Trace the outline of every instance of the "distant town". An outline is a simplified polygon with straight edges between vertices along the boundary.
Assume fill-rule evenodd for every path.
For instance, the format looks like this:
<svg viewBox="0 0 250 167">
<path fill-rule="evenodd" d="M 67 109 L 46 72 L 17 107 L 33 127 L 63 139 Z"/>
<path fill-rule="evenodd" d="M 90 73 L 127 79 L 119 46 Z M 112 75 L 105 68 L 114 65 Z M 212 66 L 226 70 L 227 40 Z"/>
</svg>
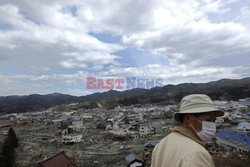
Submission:
<svg viewBox="0 0 250 167">
<path fill-rule="evenodd" d="M 19 140 L 19 144 L 15 151 L 15 164 L 20 167 L 35 166 L 47 167 L 57 163 L 63 162 L 72 166 L 86 166 L 90 167 L 99 166 L 111 166 L 115 167 L 120 166 L 150 166 L 151 154 L 154 147 L 157 143 L 169 133 L 169 129 L 178 124 L 172 118 L 174 112 L 178 111 L 178 104 L 164 105 L 145 105 L 137 104 L 126 106 L 118 106 L 112 109 L 106 109 L 100 103 L 97 108 L 89 109 L 84 109 L 72 110 L 78 103 L 71 103 L 67 105 L 67 109 L 61 109 L 57 106 L 48 109 L 44 111 L 6 114 L 0 116 L 0 147 L 3 147 L 3 142 L 7 136 L 10 127 L 13 128 Z M 250 140 L 250 98 L 244 98 L 237 101 L 227 101 L 217 100 L 213 102 L 217 108 L 225 111 L 225 116 L 217 118 L 216 122 L 217 130 L 216 137 L 212 142 L 207 144 L 207 148 L 213 157 L 217 166 L 234 166 L 235 163 L 239 166 L 245 166 L 249 165 Z"/>
</svg>

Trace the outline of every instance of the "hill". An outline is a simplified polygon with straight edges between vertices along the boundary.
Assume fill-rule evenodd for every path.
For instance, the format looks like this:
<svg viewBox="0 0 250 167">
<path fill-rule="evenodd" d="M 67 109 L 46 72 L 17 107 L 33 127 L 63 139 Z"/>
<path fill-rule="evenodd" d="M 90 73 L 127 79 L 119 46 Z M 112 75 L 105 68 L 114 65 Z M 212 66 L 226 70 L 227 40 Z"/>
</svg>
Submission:
<svg viewBox="0 0 250 167">
<path fill-rule="evenodd" d="M 250 77 L 240 79 L 223 79 L 206 83 L 184 83 L 176 85 L 166 85 L 162 87 L 158 87 L 150 89 L 133 89 L 124 91 L 120 91 L 110 90 L 106 92 L 100 93 L 95 93 L 90 95 L 82 96 L 75 96 L 64 94 L 56 93 L 44 95 L 34 94 L 29 95 L 25 96 L 0 96 L 0 113 L 9 113 L 20 112 L 35 111 L 39 111 L 61 104 L 74 103 L 72 102 L 84 103 L 89 102 L 93 104 L 97 102 L 103 104 L 103 106 L 111 108 L 120 105 L 128 105 L 140 103 L 141 104 L 153 103 L 166 104 L 171 104 L 180 101 L 182 97 L 189 94 L 196 93 L 201 93 L 209 95 L 212 99 L 217 100 L 237 100 L 240 98 L 250 97 Z"/>
</svg>

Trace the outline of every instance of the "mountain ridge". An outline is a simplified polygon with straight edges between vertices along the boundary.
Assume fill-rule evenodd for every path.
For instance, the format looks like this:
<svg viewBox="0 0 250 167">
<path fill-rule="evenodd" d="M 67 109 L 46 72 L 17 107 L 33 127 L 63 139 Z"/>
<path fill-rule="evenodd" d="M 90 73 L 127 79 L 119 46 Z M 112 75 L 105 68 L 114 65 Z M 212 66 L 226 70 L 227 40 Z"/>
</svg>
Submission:
<svg viewBox="0 0 250 167">
<path fill-rule="evenodd" d="M 237 99 L 246 97 L 250 97 L 250 77 L 239 79 L 221 79 L 217 81 L 213 81 L 205 83 L 183 83 L 175 85 L 169 84 L 162 87 L 153 88 L 149 89 L 139 89 L 139 88 L 128 90 L 121 91 L 111 90 L 105 92 L 99 93 L 99 92 L 84 96 L 75 96 L 67 94 L 57 93 L 52 93 L 43 95 L 37 94 L 33 94 L 20 96 L 16 95 L 4 96 L 0 96 L 0 113 L 10 113 L 19 112 L 36 111 L 40 111 L 57 105 L 77 102 L 78 103 L 84 103 L 88 102 L 93 103 L 100 103 L 105 105 L 103 106 L 110 108 L 114 107 L 118 105 L 128 105 L 140 103 L 142 104 L 151 103 L 158 103 L 167 104 L 172 103 L 179 102 L 181 98 L 188 94 L 195 93 L 201 93 L 209 95 L 213 99 L 237 100 Z"/>
</svg>

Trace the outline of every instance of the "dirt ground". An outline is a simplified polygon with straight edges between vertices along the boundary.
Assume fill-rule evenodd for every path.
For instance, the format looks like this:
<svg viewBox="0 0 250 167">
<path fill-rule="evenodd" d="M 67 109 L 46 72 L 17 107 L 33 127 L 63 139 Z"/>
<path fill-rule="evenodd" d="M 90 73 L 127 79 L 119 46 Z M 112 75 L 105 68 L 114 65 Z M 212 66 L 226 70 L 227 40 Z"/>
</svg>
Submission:
<svg viewBox="0 0 250 167">
<path fill-rule="evenodd" d="M 226 157 L 225 157 L 218 155 L 213 155 L 214 162 L 216 167 L 249 167 L 250 165 L 250 157 L 247 158 L 249 159 L 243 160 L 239 157 L 240 156 L 236 154 L 232 154 L 230 155 Z"/>
<path fill-rule="evenodd" d="M 16 133 L 19 138 L 19 145 L 16 151 L 17 155 L 16 160 L 16 166 L 21 167 L 37 167 L 38 163 L 62 151 L 63 151 L 70 157 L 74 159 L 75 164 L 81 167 L 82 166 L 94 167 L 101 166 L 106 167 L 104 166 L 114 167 L 121 166 L 125 166 L 125 156 L 132 152 L 139 153 L 143 151 L 143 146 L 147 141 L 152 140 L 159 140 L 165 136 L 163 135 L 154 135 L 150 137 L 146 138 L 133 139 L 129 138 L 125 140 L 114 140 L 107 137 L 108 131 L 93 128 L 92 130 L 84 130 L 81 134 L 83 135 L 82 142 L 70 145 L 65 145 L 59 141 L 60 137 L 58 136 L 54 136 L 54 132 L 50 128 L 42 126 L 39 126 L 39 124 L 28 125 L 18 126 L 14 127 Z M 53 136 L 59 140 L 52 142 L 48 141 L 44 141 L 40 142 L 34 140 L 35 137 L 40 135 Z"/>
</svg>

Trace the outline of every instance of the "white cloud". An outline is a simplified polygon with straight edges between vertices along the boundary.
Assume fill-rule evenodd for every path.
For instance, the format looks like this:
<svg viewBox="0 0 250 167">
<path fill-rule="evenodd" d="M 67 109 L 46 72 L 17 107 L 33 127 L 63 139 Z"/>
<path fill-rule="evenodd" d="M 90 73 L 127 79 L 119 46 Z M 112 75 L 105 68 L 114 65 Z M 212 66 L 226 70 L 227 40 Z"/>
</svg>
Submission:
<svg viewBox="0 0 250 167">
<path fill-rule="evenodd" d="M 150 50 L 153 54 L 160 55 L 164 56 L 170 59 L 172 63 L 179 64 L 184 64 L 197 65 L 201 66 L 208 62 L 212 64 L 214 60 L 219 57 L 225 57 L 234 56 L 247 55 L 250 51 L 250 33 L 242 26 L 238 24 L 234 23 L 224 23 L 214 24 L 206 22 L 192 22 L 187 24 L 185 28 L 169 30 L 154 31 L 150 32 L 144 32 L 140 34 L 135 34 L 128 36 L 123 36 L 123 41 L 124 43 L 133 45 L 139 48 L 142 48 L 146 50 Z"/>
<path fill-rule="evenodd" d="M 165 66 L 157 64 L 149 64 L 149 65 L 141 67 L 131 67 L 125 68 L 119 69 L 121 68 L 116 69 L 114 68 L 104 72 L 100 72 L 99 76 L 110 76 L 110 77 L 114 76 L 127 77 L 125 76 L 133 77 L 131 76 L 146 78 L 162 78 L 168 80 L 174 80 L 172 79 L 179 80 L 177 79 L 185 80 L 198 79 L 198 80 L 194 82 L 199 82 L 199 79 L 204 77 L 205 78 L 215 78 L 213 79 L 220 78 L 234 78 L 241 77 L 233 72 L 235 70 L 240 67 L 229 68 L 217 67 L 205 67 L 193 68 L 185 65 L 173 66 Z"/>
<path fill-rule="evenodd" d="M 209 13 L 217 13 L 222 14 L 223 12 L 223 14 L 231 10 L 229 9 L 231 8 L 227 8 L 225 7 L 228 3 L 232 3 L 234 1 L 228 2 L 221 0 L 204 0 L 204 5 L 201 7 L 204 12 Z"/>
<path fill-rule="evenodd" d="M 250 16 L 250 4 L 249 2 L 249 6 L 245 6 L 240 8 L 240 13 L 236 19 L 235 20 L 240 23 L 246 25 L 249 30 L 250 26 L 249 20 Z"/>
<path fill-rule="evenodd" d="M 14 75 L 6 75 L 0 74 L 1 83 L 0 84 L 0 90 L 1 94 L 6 95 L 10 95 L 14 94 L 13 91 L 16 94 L 22 95 L 36 93 L 40 93 L 42 94 L 58 92 L 61 93 L 68 93 L 76 95 L 80 95 L 87 94 L 86 90 L 84 90 L 84 86 L 85 78 L 88 76 L 86 72 L 80 71 L 76 72 L 78 73 L 68 74 L 63 74 L 41 75 L 28 75 L 24 74 Z"/>
<path fill-rule="evenodd" d="M 81 32 L 81 26 L 76 29 L 78 21 L 72 16 L 63 13 L 57 10 L 52 10 L 58 8 L 46 6 L 44 10 L 42 14 L 46 15 L 51 11 L 53 11 L 48 19 L 53 18 L 52 20 L 47 22 L 47 24 L 37 24 L 26 18 L 18 7 L 12 4 L 6 4 L 1 6 L 0 11 L 0 21 L 11 26 L 11 30 L 0 31 L 1 42 L 0 47 L 2 47 L 2 53 L 8 55 L 7 60 L 3 63 L 15 66 L 18 61 L 20 69 L 21 68 L 31 67 L 30 60 L 41 68 L 52 68 L 61 65 L 65 67 L 75 67 L 88 68 L 88 62 L 99 60 L 102 64 L 115 63 L 117 57 L 111 54 L 123 48 L 118 44 L 109 44 L 102 42 L 91 36 L 83 30 Z M 68 59 L 63 56 L 65 52 L 71 52 L 73 51 L 81 55 L 75 59 Z M 84 64 L 79 64 L 78 60 L 81 56 L 81 59 L 89 60 Z M 42 9 L 46 5 L 42 4 Z M 40 19 L 36 22 L 40 23 Z M 41 23 L 45 23 L 43 19 Z M 103 54 L 102 58 L 99 57 Z M 46 10 L 48 7 L 50 10 Z"/>
<path fill-rule="evenodd" d="M 116 2 L 109 0 L 102 1 L 92 0 L 83 1 L 79 0 L 71 1 L 51 0 L 25 0 L 21 1 L 13 0 L 1 0 L 0 5 L 0 70 L 10 67 L 14 67 L 26 74 L 24 75 L 17 74 L 9 76 L 2 71 L 2 88 L 0 94 L 43 92 L 53 91 L 57 84 L 59 90 L 76 94 L 82 91 L 79 85 L 82 77 L 87 75 L 108 77 L 131 76 L 153 77 L 157 76 L 171 80 L 175 83 L 189 81 L 208 81 L 212 79 L 233 78 L 249 75 L 248 68 L 250 49 L 249 14 L 249 5 L 239 6 L 238 13 L 240 17 L 228 19 L 230 21 L 220 22 L 213 18 L 218 16 L 223 17 L 232 12 L 232 4 L 241 3 L 237 0 L 226 1 L 222 0 L 204 0 L 200 1 L 192 0 L 154 0 L 144 1 L 122 0 Z M 122 62 L 126 57 L 119 56 L 118 52 L 126 48 L 134 48 L 165 61 L 159 62 L 159 64 L 150 63 L 142 66 L 131 65 L 123 66 Z M 104 42 L 92 36 L 90 32 L 122 37 L 121 42 L 111 43 Z M 24 84 L 21 79 L 28 79 L 32 81 Z M 25 91 L 26 84 L 30 84 L 29 90 Z M 14 85 L 7 89 L 8 85 Z M 73 86 L 78 83 L 78 87 Z M 84 71 L 79 73 L 76 71 Z"/>
</svg>

